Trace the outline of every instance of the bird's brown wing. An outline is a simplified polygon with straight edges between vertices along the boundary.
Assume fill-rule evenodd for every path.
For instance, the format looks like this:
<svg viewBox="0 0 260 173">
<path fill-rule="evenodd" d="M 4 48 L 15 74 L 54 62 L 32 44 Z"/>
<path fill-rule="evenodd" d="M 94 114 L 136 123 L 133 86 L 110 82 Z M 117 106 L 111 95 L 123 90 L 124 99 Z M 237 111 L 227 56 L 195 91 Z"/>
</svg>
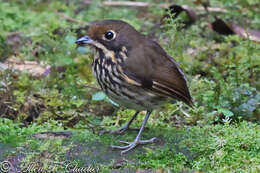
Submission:
<svg viewBox="0 0 260 173">
<path fill-rule="evenodd" d="M 167 53 L 155 42 L 150 40 L 146 40 L 143 44 L 139 44 L 136 48 L 129 53 L 127 60 L 124 67 L 124 72 L 130 79 L 134 80 L 139 83 L 144 87 L 151 90 L 156 93 L 177 99 L 185 103 L 190 106 L 193 105 L 191 96 L 188 89 L 186 79 L 184 74 L 178 65 L 174 60 L 174 59 L 167 55 Z"/>
</svg>

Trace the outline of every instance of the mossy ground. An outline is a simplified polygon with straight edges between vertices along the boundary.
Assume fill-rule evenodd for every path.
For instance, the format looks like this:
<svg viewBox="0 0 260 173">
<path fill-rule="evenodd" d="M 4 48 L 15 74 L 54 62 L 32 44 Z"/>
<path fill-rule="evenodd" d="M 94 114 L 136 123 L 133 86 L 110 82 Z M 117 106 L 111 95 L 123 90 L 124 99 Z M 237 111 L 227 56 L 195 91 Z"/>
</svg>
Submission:
<svg viewBox="0 0 260 173">
<path fill-rule="evenodd" d="M 110 144 L 118 144 L 118 141 L 123 140 L 132 141 L 137 132 L 130 132 L 124 135 L 114 135 L 108 134 L 100 135 L 96 135 L 88 130 L 82 130 L 68 129 L 74 135 L 70 138 L 66 139 L 38 139 L 31 136 L 37 130 L 37 126 L 28 128 L 36 128 L 36 130 L 21 135 L 18 127 L 17 133 L 24 139 L 12 137 L 12 141 L 19 141 L 12 146 L 5 144 L 1 144 L 0 156 L 1 160 L 8 158 L 17 164 L 15 167 L 32 163 L 38 161 L 49 169 L 48 165 L 54 162 L 72 162 L 74 166 L 80 167 L 89 166 L 96 167 L 102 172 L 107 172 L 114 170 L 123 172 L 127 170 L 132 171 L 137 169 L 142 170 L 148 169 L 160 171 L 183 171 L 190 172 L 195 171 L 210 172 L 258 172 L 260 161 L 260 130 L 259 125 L 243 121 L 236 124 L 230 124 L 227 122 L 223 125 L 206 125 L 203 127 L 195 126 L 183 128 L 178 128 L 174 127 L 168 128 L 156 127 L 148 126 L 143 135 L 143 138 L 150 138 L 156 136 L 157 140 L 154 144 L 142 146 L 131 152 L 125 155 L 121 155 L 119 151 L 115 151 L 110 148 Z M 55 170 L 60 171 L 66 170 L 65 164 L 57 166 Z M 15 157 L 19 157 L 21 161 L 15 162 Z"/>
<path fill-rule="evenodd" d="M 0 70 L 0 161 L 9 160 L 13 168 L 24 169 L 35 163 L 37 168 L 41 168 L 55 172 L 63 172 L 69 169 L 88 167 L 100 172 L 201 172 L 260 172 L 260 110 L 259 106 L 260 98 L 259 88 L 260 60 L 260 48 L 259 43 L 235 35 L 225 36 L 213 32 L 209 27 L 209 22 L 213 22 L 215 16 L 255 30 L 260 28 L 260 14 L 258 1 L 251 0 L 237 1 L 210 1 L 212 7 L 225 8 L 227 12 L 206 14 L 204 10 L 196 12 L 202 16 L 197 22 L 186 29 L 182 29 L 182 21 L 188 17 L 182 14 L 177 20 L 169 20 L 159 28 L 153 27 L 159 22 L 165 11 L 160 7 L 155 5 L 144 9 L 124 7 L 106 7 L 101 5 L 101 1 L 93 1 L 87 5 L 85 1 L 60 1 L 27 0 L 23 1 L 1 1 L 0 9 L 0 63 L 11 59 L 41 62 L 51 66 L 51 72 L 44 76 L 34 77 L 25 72 L 20 73 L 10 70 Z M 177 60 L 187 76 L 192 95 L 195 102 L 195 108 L 187 108 L 179 102 L 167 105 L 154 111 L 142 136 L 145 140 L 157 136 L 157 141 L 153 144 L 139 147 L 125 155 L 121 155 L 119 151 L 110 149 L 111 144 L 118 145 L 120 140 L 132 141 L 136 137 L 137 131 L 130 131 L 122 135 L 98 134 L 105 129 L 115 129 L 127 122 L 133 114 L 134 110 L 126 110 L 109 104 L 110 100 L 99 92 L 97 85 L 91 73 L 91 53 L 88 49 L 81 47 L 77 48 L 74 43 L 76 38 L 84 34 L 82 21 L 87 22 L 102 19 L 120 19 L 129 23 L 144 34 L 148 34 L 162 45 L 170 55 Z M 59 136 L 42 139 L 33 137 L 41 132 L 62 132 L 72 132 L 72 136 L 64 139 Z M 145 113 L 141 112 L 134 123 L 133 127 L 140 127 Z M 192 2 L 179 0 L 175 2 L 180 5 L 199 6 Z M 169 2 L 158 0 L 145 0 L 147 2 L 156 4 Z"/>
</svg>

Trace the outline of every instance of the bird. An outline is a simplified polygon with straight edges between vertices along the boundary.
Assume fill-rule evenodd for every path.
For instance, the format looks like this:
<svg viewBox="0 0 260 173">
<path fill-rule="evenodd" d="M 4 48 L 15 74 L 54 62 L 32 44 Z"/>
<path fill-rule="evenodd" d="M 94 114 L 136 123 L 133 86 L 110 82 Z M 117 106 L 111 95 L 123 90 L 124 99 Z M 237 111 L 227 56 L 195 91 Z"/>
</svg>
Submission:
<svg viewBox="0 0 260 173">
<path fill-rule="evenodd" d="M 184 73 L 177 62 L 170 56 L 166 52 L 158 43 L 147 36 L 139 32 L 131 25 L 121 20 L 106 20 L 101 20 L 90 22 L 86 28 L 86 34 L 75 41 L 76 44 L 82 46 L 88 46 L 93 53 L 92 71 L 100 87 L 110 99 L 125 108 L 132 109 L 136 111 L 131 120 L 121 128 L 111 132 L 116 133 L 123 133 L 128 130 L 132 122 L 136 118 L 140 111 L 146 111 L 146 115 L 138 133 L 133 142 L 119 141 L 125 145 L 123 146 L 112 145 L 112 149 L 120 149 L 122 154 L 134 149 L 137 145 L 152 143 L 156 141 L 156 137 L 146 140 L 141 139 L 141 135 L 148 120 L 153 110 L 161 106 L 174 100 L 182 101 L 189 106 L 193 106 L 192 98 L 187 84 L 187 80 Z"/>
</svg>

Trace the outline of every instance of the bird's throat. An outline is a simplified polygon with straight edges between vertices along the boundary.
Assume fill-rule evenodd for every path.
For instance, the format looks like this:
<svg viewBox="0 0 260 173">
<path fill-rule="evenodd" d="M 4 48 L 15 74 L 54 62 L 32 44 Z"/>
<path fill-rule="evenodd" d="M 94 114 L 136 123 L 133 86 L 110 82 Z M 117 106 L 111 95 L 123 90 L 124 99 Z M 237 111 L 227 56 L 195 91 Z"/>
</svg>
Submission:
<svg viewBox="0 0 260 173">
<path fill-rule="evenodd" d="M 95 56 L 95 55 L 99 54 L 100 56 L 101 52 L 106 56 L 103 57 L 108 58 L 112 60 L 112 62 L 117 63 L 116 61 L 115 52 L 111 50 L 109 50 L 102 44 L 98 42 L 94 41 L 93 41 L 92 45 L 94 48 L 94 61 L 95 59 L 95 58 L 99 58 L 99 56 Z"/>
</svg>

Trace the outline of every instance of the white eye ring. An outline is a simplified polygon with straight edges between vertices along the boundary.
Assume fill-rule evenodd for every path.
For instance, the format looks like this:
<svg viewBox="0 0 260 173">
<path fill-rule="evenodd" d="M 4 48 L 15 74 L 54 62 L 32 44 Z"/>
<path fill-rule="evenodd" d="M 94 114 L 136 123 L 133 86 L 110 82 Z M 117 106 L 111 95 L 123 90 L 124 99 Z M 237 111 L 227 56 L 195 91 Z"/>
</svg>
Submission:
<svg viewBox="0 0 260 173">
<path fill-rule="evenodd" d="M 103 40 L 111 41 L 115 39 L 116 37 L 116 33 L 112 30 L 110 30 L 106 32 L 103 36 Z"/>
</svg>

